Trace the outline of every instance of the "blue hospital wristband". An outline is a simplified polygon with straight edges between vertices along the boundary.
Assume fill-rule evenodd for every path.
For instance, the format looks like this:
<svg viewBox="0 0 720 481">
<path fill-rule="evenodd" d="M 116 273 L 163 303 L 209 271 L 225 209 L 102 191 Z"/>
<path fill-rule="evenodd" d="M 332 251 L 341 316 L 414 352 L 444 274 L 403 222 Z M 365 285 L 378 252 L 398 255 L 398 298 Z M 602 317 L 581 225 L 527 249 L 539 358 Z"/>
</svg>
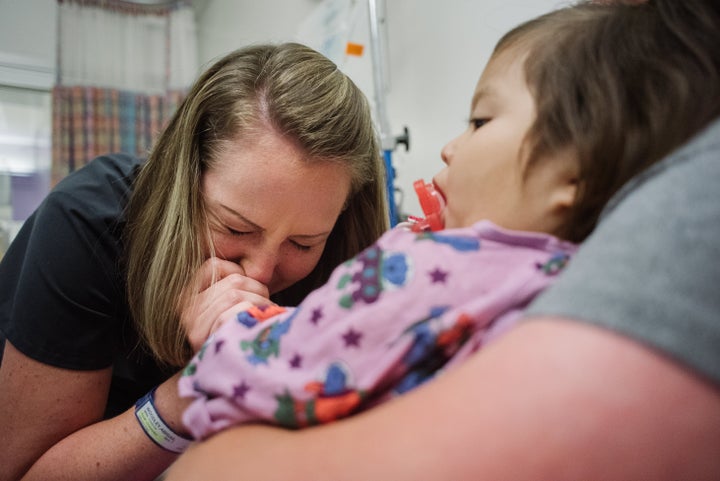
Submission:
<svg viewBox="0 0 720 481">
<path fill-rule="evenodd" d="M 183 453 L 193 441 L 174 432 L 165 422 L 157 411 L 154 402 L 155 387 L 151 391 L 137 401 L 135 405 L 135 415 L 141 427 L 145 433 L 155 444 L 168 451 L 176 453 Z"/>
</svg>

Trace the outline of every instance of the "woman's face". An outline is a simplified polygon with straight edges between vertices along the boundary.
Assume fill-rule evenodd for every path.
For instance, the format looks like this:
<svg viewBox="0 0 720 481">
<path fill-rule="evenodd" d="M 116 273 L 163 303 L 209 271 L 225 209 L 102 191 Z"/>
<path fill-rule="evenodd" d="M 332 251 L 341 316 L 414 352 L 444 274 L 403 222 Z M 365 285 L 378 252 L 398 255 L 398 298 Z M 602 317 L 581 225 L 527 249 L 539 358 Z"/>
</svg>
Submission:
<svg viewBox="0 0 720 481">
<path fill-rule="evenodd" d="M 266 285 L 271 294 L 285 289 L 308 275 L 316 265 L 325 247 L 328 238 L 350 192 L 351 177 L 347 168 L 339 163 L 306 159 L 306 154 L 292 143 L 268 129 L 247 140 L 230 141 L 213 166 L 203 176 L 202 187 L 212 239 L 218 257 L 235 262 L 241 266 L 247 276 Z"/>
</svg>

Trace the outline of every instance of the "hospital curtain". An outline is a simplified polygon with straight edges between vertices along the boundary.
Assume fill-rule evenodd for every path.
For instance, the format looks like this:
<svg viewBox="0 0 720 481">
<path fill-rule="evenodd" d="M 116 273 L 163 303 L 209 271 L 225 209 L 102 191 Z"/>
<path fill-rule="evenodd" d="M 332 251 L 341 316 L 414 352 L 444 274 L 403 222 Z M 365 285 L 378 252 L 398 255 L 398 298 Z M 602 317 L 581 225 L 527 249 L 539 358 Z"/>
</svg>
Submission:
<svg viewBox="0 0 720 481">
<path fill-rule="evenodd" d="M 164 2 L 158 6 L 141 5 L 119 0 L 58 0 L 58 65 L 56 82 L 52 92 L 52 185 L 99 154 L 122 152 L 146 156 L 158 134 L 174 112 L 197 74 L 197 44 L 194 12 L 189 2 Z"/>
</svg>

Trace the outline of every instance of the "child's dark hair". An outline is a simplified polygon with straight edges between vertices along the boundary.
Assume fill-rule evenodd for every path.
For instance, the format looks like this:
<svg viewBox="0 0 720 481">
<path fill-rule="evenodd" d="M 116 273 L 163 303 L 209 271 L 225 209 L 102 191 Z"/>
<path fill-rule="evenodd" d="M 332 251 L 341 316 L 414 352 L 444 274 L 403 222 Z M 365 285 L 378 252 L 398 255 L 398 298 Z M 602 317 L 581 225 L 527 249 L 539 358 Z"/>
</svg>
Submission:
<svg viewBox="0 0 720 481">
<path fill-rule="evenodd" d="M 525 66 L 526 81 L 536 103 L 537 117 L 527 136 L 530 157 L 526 173 L 541 159 L 549 159 L 562 149 L 572 149 L 579 159 L 578 194 L 561 237 L 578 242 L 586 238 L 594 229 L 601 211 L 609 199 L 625 182 L 687 141 L 720 115 L 720 3 L 716 0 L 651 0 L 640 4 L 602 4 L 583 2 L 548 14 L 521 25 L 504 36 L 495 48 L 494 57 L 516 47 L 526 55 Z"/>
</svg>

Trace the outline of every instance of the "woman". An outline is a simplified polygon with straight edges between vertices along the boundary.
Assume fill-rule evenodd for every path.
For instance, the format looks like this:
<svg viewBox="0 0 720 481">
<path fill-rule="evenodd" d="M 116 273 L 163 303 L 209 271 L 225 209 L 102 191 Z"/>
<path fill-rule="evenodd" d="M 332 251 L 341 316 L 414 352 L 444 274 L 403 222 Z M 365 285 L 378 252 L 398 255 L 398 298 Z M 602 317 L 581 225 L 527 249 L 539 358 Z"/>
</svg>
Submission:
<svg viewBox="0 0 720 481">
<path fill-rule="evenodd" d="M 219 314 L 241 301 L 294 303 L 325 280 L 335 266 L 374 241 L 387 227 L 382 164 L 367 101 L 360 91 L 335 65 L 317 52 L 297 44 L 250 46 L 226 55 L 201 75 L 159 139 L 146 162 L 119 153 L 98 158 L 60 183 L 26 223 L 0 265 L 0 328 L 7 339 L 0 369 L 0 402 L 7 410 L 0 423 L 0 438 L 7 440 L 0 456 L 0 479 L 54 479 L 154 479 L 184 448 L 174 372 L 191 358 L 193 348 L 202 343 Z"/>
</svg>

